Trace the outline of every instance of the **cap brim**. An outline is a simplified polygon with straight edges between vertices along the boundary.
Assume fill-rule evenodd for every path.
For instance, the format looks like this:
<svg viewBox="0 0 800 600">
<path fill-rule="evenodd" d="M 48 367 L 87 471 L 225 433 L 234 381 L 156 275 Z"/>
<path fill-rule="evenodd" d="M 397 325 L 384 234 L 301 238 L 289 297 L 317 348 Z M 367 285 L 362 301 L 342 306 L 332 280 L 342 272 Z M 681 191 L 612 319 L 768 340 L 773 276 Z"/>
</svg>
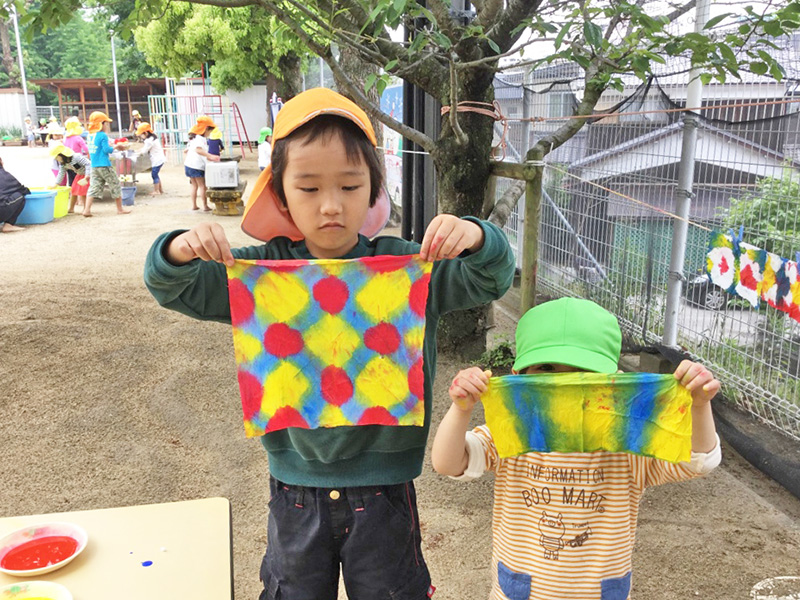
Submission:
<svg viewBox="0 0 800 600">
<path fill-rule="evenodd" d="M 539 348 L 524 353 L 516 357 L 513 368 L 516 372 L 520 372 L 529 366 L 541 364 L 563 364 L 578 368 L 586 371 L 610 374 L 615 373 L 618 369 L 618 363 L 599 353 L 588 350 L 584 348 L 565 346 L 557 346 L 553 347 Z"/>
<path fill-rule="evenodd" d="M 267 166 L 260 174 L 255 183 L 244 211 L 241 227 L 243 231 L 252 237 L 266 242 L 276 237 L 287 237 L 294 241 L 302 240 L 304 236 L 294 224 L 288 212 L 283 207 L 272 186 L 272 173 L 271 166 Z"/>
</svg>

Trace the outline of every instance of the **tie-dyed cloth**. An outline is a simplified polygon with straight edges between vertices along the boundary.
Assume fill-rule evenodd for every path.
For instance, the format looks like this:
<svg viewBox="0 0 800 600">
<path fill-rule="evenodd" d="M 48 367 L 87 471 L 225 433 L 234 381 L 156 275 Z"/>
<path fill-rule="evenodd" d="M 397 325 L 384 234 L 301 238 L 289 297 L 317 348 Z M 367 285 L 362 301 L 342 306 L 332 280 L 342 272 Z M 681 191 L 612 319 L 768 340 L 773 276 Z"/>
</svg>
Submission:
<svg viewBox="0 0 800 600">
<path fill-rule="evenodd" d="M 500 459 L 531 452 L 592 452 L 600 450 L 638 454 L 676 462 L 689 461 L 691 451 L 691 395 L 673 376 L 647 373 L 602 374 L 592 373 L 513 375 L 490 379 L 488 389 L 482 396 L 487 424 L 492 434 Z"/>
<path fill-rule="evenodd" d="M 252 437 L 290 427 L 312 428 L 370 424 L 420 426 L 424 425 L 423 350 L 426 305 L 432 264 L 413 256 L 380 256 L 348 260 L 238 260 L 228 271 L 233 336 L 246 435 Z"/>
<path fill-rule="evenodd" d="M 707 269 L 711 282 L 732 294 L 746 299 L 753 307 L 758 308 L 761 301 L 766 301 L 772 307 L 787 313 L 794 319 L 800 322 L 800 277 L 798 273 L 798 263 L 766 251 L 719 232 L 712 232 L 707 259 Z"/>
</svg>

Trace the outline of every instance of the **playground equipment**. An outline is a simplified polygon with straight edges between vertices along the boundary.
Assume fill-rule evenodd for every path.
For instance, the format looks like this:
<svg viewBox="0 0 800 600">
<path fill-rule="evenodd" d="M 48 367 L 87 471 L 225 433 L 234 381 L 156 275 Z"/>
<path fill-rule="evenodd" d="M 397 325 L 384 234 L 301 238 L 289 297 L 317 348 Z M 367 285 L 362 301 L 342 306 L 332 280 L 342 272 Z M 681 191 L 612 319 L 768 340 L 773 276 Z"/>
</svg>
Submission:
<svg viewBox="0 0 800 600">
<path fill-rule="evenodd" d="M 174 79 L 167 79 L 166 95 L 148 95 L 149 111 L 152 129 L 160 138 L 169 162 L 176 165 L 181 164 L 184 158 L 183 151 L 188 140 L 188 131 L 195 123 L 198 116 L 203 115 L 211 117 L 223 134 L 224 156 L 232 156 L 232 134 L 235 130 L 242 157 L 245 158 L 245 145 L 251 153 L 253 149 L 245 128 L 242 116 L 237 105 L 225 96 L 212 93 L 203 79 L 203 85 L 193 85 L 194 79 L 184 79 L 185 89 L 182 95 L 177 95 Z"/>
</svg>

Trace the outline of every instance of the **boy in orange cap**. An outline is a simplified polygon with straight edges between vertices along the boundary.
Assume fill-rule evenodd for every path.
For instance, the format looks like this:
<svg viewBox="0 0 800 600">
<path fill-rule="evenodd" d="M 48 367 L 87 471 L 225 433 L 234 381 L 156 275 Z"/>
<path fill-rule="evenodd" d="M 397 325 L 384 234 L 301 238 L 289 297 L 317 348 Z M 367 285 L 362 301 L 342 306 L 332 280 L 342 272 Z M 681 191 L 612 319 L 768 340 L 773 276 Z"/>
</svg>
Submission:
<svg viewBox="0 0 800 600">
<path fill-rule="evenodd" d="M 145 281 L 152 294 L 164 306 L 200 319 L 231 322 L 225 265 L 234 265 L 234 259 L 349 259 L 373 256 L 417 254 L 432 263 L 423 348 L 425 421 L 423 427 L 364 426 L 311 429 L 292 428 L 268 433 L 260 438 L 269 455 L 271 500 L 268 527 L 268 545 L 261 569 L 262 599 L 279 597 L 323 600 L 336 599 L 340 567 L 349 599 L 426 598 L 434 592 L 422 553 L 413 479 L 420 474 L 429 427 L 436 358 L 436 329 L 441 314 L 487 303 L 503 295 L 512 282 L 516 262 L 503 232 L 489 222 L 443 214 L 434 217 L 420 244 L 385 235 L 369 240 L 385 225 L 389 212 L 388 197 L 383 188 L 383 171 L 372 126 L 362 108 L 332 90 L 317 88 L 302 93 L 285 104 L 277 116 L 273 133 L 272 163 L 258 177 L 242 222 L 243 231 L 267 244 L 232 250 L 221 225 L 214 223 L 199 224 L 190 230 L 163 234 L 154 244 L 146 260 Z"/>
<path fill-rule="evenodd" d="M 121 197 L 121 189 L 119 179 L 110 162 L 110 154 L 116 149 L 121 149 L 125 145 L 119 144 L 112 146 L 109 142 L 109 137 L 111 120 L 104 112 L 96 111 L 90 114 L 88 128 L 89 134 L 87 142 L 91 160 L 91 169 L 92 173 L 83 213 L 83 217 L 92 217 L 92 206 L 94 198 L 102 196 L 105 186 L 109 188 L 111 195 L 115 200 L 118 214 L 126 214 L 132 211 L 123 207 Z"/>
<path fill-rule="evenodd" d="M 203 210 L 207 212 L 211 210 L 206 197 L 205 174 L 206 161 L 218 162 L 220 157 L 209 153 L 207 137 L 216 127 L 212 119 L 204 114 L 197 118 L 196 123 L 189 131 L 189 141 L 185 150 L 185 159 L 184 164 L 186 176 L 190 179 L 191 190 L 192 210 L 199 210 L 197 202 L 197 195 L 199 194 L 203 204 Z"/>
</svg>

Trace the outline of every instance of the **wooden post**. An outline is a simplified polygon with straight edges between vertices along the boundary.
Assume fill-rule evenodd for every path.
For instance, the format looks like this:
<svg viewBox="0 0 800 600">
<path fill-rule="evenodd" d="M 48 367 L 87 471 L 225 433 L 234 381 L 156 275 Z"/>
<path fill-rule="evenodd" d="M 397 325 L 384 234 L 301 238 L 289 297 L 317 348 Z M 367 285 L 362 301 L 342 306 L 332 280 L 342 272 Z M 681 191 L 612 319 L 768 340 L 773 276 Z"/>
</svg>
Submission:
<svg viewBox="0 0 800 600">
<path fill-rule="evenodd" d="M 526 181 L 525 212 L 523 234 L 523 249 L 521 283 L 521 299 L 520 314 L 523 314 L 535 305 L 536 291 L 536 279 L 538 263 L 538 241 L 540 224 L 543 177 L 543 153 L 539 150 L 534 148 L 528 154 L 528 160 L 534 161 L 534 165 L 524 165 L 533 169 L 526 169 Z"/>
<path fill-rule="evenodd" d="M 81 121 L 85 123 L 88 116 L 86 110 L 85 89 L 83 84 L 81 82 L 79 90 L 79 94 L 81 109 L 80 107 L 81 115 Z"/>
<path fill-rule="evenodd" d="M 56 85 L 57 91 L 59 110 L 59 121 L 63 126 L 64 120 L 63 113 L 62 98 L 61 87 Z"/>
<path fill-rule="evenodd" d="M 105 109 L 105 113 L 107 116 L 109 112 L 108 99 L 107 89 L 106 89 L 105 85 L 101 85 L 103 101 Z"/>
</svg>

